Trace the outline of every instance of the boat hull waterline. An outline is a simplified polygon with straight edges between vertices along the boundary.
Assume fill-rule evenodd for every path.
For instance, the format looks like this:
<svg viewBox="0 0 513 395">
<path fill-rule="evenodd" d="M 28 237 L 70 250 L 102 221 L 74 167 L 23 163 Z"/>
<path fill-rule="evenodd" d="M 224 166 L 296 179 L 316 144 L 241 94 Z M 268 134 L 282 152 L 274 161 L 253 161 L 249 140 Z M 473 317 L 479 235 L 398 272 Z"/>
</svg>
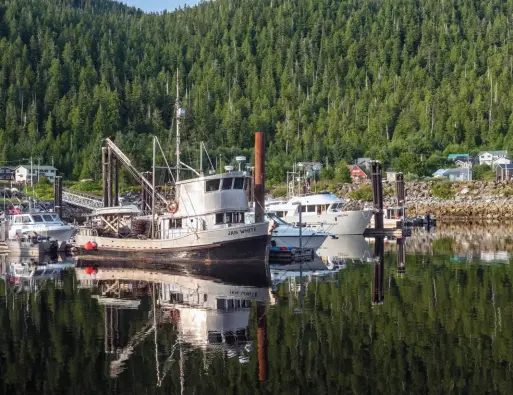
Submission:
<svg viewBox="0 0 513 395">
<path fill-rule="evenodd" d="M 269 280 L 269 268 L 268 264 L 270 240 L 267 223 L 238 227 L 228 228 L 188 235 L 179 239 L 157 240 L 121 239 L 107 237 L 76 235 L 76 243 L 78 247 L 77 258 L 82 261 L 92 261 L 96 260 L 111 261 L 113 265 L 117 263 L 128 262 L 135 263 L 139 267 L 172 267 L 178 272 L 201 276 L 216 277 L 224 281 L 230 282 L 233 278 L 238 278 L 242 275 L 254 278 L 255 283 L 262 284 Z M 97 244 L 97 249 L 87 250 L 83 246 L 89 241 Z"/>
<path fill-rule="evenodd" d="M 347 211 L 332 213 L 326 213 L 318 215 L 306 215 L 302 216 L 302 223 L 318 231 L 328 232 L 339 235 L 362 235 L 368 226 L 373 216 L 374 212 L 373 210 L 362 210 L 360 211 Z M 289 222 L 299 223 L 299 216 L 295 215 L 283 218 Z"/>
</svg>

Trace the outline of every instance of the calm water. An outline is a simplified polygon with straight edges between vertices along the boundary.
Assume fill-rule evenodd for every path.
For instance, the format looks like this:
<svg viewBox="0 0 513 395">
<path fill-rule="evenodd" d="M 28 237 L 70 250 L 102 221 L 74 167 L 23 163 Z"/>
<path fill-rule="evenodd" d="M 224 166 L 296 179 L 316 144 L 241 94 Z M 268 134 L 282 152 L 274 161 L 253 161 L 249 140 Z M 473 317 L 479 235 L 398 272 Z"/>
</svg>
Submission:
<svg viewBox="0 0 513 395">
<path fill-rule="evenodd" d="M 222 394 L 465 393 L 511 393 L 513 378 L 513 323 L 512 267 L 510 260 L 513 244 L 508 228 L 447 227 L 431 232 L 417 232 L 406 241 L 404 262 L 395 243 L 377 243 L 378 252 L 383 247 L 383 264 L 374 258 L 375 243 L 368 244 L 363 238 L 342 238 L 331 243 L 314 264 L 272 269 L 274 283 L 272 288 L 246 287 L 155 271 L 107 269 L 72 269 L 50 273 L 38 272 L 39 278 L 25 279 L 4 261 L 2 268 L 4 281 L 0 281 L 0 392 L 8 394 Z"/>
</svg>

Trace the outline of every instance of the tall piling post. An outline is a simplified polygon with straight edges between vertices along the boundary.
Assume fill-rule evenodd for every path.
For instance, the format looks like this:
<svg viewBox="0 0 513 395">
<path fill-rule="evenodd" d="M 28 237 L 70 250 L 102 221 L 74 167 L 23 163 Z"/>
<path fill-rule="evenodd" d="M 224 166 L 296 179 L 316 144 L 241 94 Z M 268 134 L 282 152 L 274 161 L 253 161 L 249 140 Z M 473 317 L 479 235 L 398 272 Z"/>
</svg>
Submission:
<svg viewBox="0 0 513 395">
<path fill-rule="evenodd" d="M 374 206 L 377 211 L 374 216 L 375 220 L 375 229 L 383 229 L 383 202 L 382 179 L 382 173 L 381 162 L 373 161 L 371 165 L 371 174 L 373 194 Z"/>
<path fill-rule="evenodd" d="M 404 274 L 405 272 L 405 268 L 406 252 L 403 238 L 398 238 L 397 241 L 397 270 L 398 274 Z"/>
<path fill-rule="evenodd" d="M 404 177 L 403 173 L 397 173 L 396 176 L 396 186 L 397 206 L 399 207 L 397 215 L 404 217 L 405 194 Z"/>
<path fill-rule="evenodd" d="M 255 159 L 254 182 L 255 210 L 255 222 L 260 223 L 264 221 L 265 192 L 265 137 L 264 133 L 259 131 L 255 135 Z"/>
<path fill-rule="evenodd" d="M 373 274 L 372 293 L 372 304 L 375 305 L 383 304 L 384 300 L 384 237 L 380 236 L 375 238 L 375 261 Z"/>
<path fill-rule="evenodd" d="M 58 185 L 59 189 L 58 193 L 59 207 L 58 215 L 62 220 L 63 212 L 62 193 L 63 191 L 62 180 L 62 176 L 59 176 L 55 178 L 59 180 L 59 181 Z"/>
<path fill-rule="evenodd" d="M 103 200 L 103 204 L 104 208 L 109 206 L 108 199 L 108 195 L 107 191 L 108 185 L 107 181 L 108 177 L 108 158 L 107 149 L 106 147 L 102 147 L 102 178 Z"/>
<path fill-rule="evenodd" d="M 113 158 L 114 176 L 114 197 L 113 195 L 114 200 L 113 205 L 115 206 L 119 206 L 119 166 L 118 159 L 115 155 Z"/>
<path fill-rule="evenodd" d="M 113 158 L 112 151 L 109 147 L 107 150 L 108 154 L 107 161 L 107 193 L 108 207 L 112 207 L 112 203 L 113 201 L 112 197 L 113 185 L 113 168 L 112 170 Z"/>
<path fill-rule="evenodd" d="M 58 214 L 60 209 L 59 190 L 60 192 L 59 183 L 59 177 L 57 176 L 54 181 L 54 212 Z"/>
<path fill-rule="evenodd" d="M 266 381 L 268 378 L 268 350 L 267 327 L 267 316 L 266 305 L 261 302 L 257 304 L 257 323 L 258 327 L 257 332 L 257 342 L 258 348 L 257 352 L 258 356 L 259 381 Z"/>
</svg>

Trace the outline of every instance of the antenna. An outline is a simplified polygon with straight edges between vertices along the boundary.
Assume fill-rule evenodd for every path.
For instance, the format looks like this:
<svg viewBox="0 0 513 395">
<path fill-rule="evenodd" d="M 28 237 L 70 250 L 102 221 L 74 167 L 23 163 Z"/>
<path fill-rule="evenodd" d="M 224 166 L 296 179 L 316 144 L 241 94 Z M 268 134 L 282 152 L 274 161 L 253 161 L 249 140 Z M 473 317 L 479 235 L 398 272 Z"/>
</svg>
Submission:
<svg viewBox="0 0 513 395">
<path fill-rule="evenodd" d="M 239 168 L 238 170 L 241 171 L 241 167 L 242 163 L 246 162 L 246 157 L 244 156 L 238 156 L 234 159 L 237 161 Z"/>
</svg>

